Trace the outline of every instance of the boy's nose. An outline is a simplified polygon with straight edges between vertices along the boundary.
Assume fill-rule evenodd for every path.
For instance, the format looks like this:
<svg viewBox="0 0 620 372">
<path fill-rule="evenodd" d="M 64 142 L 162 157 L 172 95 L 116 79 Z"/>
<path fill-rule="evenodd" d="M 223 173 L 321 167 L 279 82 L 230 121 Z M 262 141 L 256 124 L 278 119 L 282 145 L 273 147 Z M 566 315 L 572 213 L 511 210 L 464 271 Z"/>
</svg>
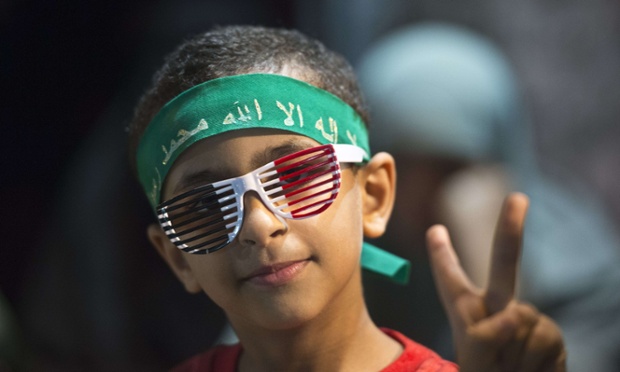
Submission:
<svg viewBox="0 0 620 372">
<path fill-rule="evenodd" d="M 267 246 L 271 241 L 282 235 L 289 229 L 284 219 L 278 217 L 264 204 L 259 195 L 254 192 L 249 192 L 244 195 L 244 214 L 242 226 L 238 236 L 239 240 L 242 245 L 250 247 L 254 246 L 263 247 Z"/>
</svg>

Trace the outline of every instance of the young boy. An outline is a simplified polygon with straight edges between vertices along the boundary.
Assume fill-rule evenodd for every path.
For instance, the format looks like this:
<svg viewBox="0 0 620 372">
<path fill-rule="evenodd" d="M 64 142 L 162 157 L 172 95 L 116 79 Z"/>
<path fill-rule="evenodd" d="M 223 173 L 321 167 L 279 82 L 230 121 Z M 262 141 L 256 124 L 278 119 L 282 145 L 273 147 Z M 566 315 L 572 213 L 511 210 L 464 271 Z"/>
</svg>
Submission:
<svg viewBox="0 0 620 372">
<path fill-rule="evenodd" d="M 204 292 L 225 312 L 241 344 L 217 347 L 178 366 L 177 371 L 456 371 L 458 367 L 395 331 L 376 327 L 366 310 L 361 282 L 362 266 L 397 278 L 403 275 L 402 264 L 362 241 L 364 237 L 375 238 L 383 233 L 394 203 L 395 163 L 388 153 L 370 154 L 366 124 L 368 116 L 350 64 L 318 42 L 293 31 L 237 26 L 219 28 L 185 42 L 170 56 L 139 103 L 130 130 L 131 160 L 160 223 L 148 226 L 148 238 L 190 293 Z M 521 370 L 526 371 L 563 371 L 565 358 L 560 332 L 554 323 L 531 307 L 513 301 L 514 281 L 527 198 L 518 194 L 508 197 L 498 225 L 490 287 L 485 292 L 472 286 L 459 266 L 445 229 L 438 225 L 429 230 L 428 241 L 438 287 L 453 328 L 461 371 Z"/>
</svg>

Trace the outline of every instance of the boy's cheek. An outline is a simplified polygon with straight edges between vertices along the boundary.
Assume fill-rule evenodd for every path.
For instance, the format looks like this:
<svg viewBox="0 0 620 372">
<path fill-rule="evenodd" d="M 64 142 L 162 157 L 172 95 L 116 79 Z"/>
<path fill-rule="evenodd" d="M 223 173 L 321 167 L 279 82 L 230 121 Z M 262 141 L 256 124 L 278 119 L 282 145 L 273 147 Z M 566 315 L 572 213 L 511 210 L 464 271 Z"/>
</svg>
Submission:
<svg viewBox="0 0 620 372">
<path fill-rule="evenodd" d="M 317 219 L 320 224 L 318 232 L 329 235 L 330 245 L 337 247 L 347 247 L 351 246 L 351 249 L 361 250 L 363 232 L 362 205 L 362 201 L 360 189 L 354 177 L 345 175 L 343 178 L 343 184 L 336 200 L 331 207 Z"/>
<path fill-rule="evenodd" d="M 234 300 L 234 294 L 237 290 L 237 285 L 239 279 L 235 271 L 228 262 L 218 257 L 214 257 L 218 252 L 206 255 L 195 255 L 196 257 L 192 259 L 190 265 L 198 287 L 205 294 L 220 307 L 226 308 L 227 304 Z M 218 253 L 224 253 L 223 251 Z"/>
</svg>

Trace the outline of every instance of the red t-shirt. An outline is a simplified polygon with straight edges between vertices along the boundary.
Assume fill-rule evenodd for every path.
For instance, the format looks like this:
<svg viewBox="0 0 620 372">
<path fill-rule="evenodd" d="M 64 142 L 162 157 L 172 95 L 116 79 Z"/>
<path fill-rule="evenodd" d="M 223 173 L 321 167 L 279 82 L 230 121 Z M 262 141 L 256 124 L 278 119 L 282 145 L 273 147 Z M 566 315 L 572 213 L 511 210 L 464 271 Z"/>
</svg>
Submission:
<svg viewBox="0 0 620 372">
<path fill-rule="evenodd" d="M 388 335 L 403 345 L 404 350 L 398 359 L 380 372 L 455 372 L 459 370 L 458 366 L 451 362 L 444 360 L 433 351 L 417 343 L 398 332 L 388 329 L 381 329 Z M 174 372 L 235 372 L 238 360 L 242 349 L 240 344 L 233 345 L 220 345 L 194 357 L 186 361 L 172 370 Z"/>
</svg>

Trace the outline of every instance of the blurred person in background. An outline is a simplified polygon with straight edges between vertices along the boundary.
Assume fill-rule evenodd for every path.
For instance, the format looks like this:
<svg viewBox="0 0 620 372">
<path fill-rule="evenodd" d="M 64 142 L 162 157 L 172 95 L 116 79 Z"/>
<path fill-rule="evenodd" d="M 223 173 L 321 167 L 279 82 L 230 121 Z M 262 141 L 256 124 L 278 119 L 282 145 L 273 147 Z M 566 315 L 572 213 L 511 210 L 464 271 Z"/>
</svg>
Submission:
<svg viewBox="0 0 620 372">
<path fill-rule="evenodd" d="M 397 204 L 388 232 L 393 252 L 417 261 L 422 259 L 410 253 L 411 248 L 398 243 L 410 240 L 423 247 L 425 230 L 434 223 L 444 223 L 453 233 L 453 239 L 464 267 L 475 283 L 483 287 L 487 281 L 489 248 L 493 235 L 491 226 L 503 198 L 510 191 L 524 191 L 532 200 L 526 224 L 520 283 L 521 298 L 532 303 L 559 323 L 565 335 L 569 371 L 614 371 L 620 369 L 620 269 L 620 240 L 597 197 L 577 181 L 560 184 L 541 172 L 537 164 L 528 116 L 515 75 L 502 52 L 488 40 L 463 28 L 443 23 L 424 23 L 403 28 L 380 40 L 361 57 L 358 70 L 361 85 L 368 95 L 373 120 L 374 149 L 391 151 L 399 165 Z M 415 295 L 406 304 L 392 306 L 389 314 L 377 314 L 389 318 L 393 322 L 408 322 L 416 302 L 429 300 L 422 296 L 424 285 L 433 286 L 430 281 L 414 284 Z M 431 345 L 445 343 L 446 335 L 427 335 Z M 386 295 L 373 293 L 373 286 L 368 286 L 369 301 Z M 443 319 L 429 317 L 428 322 L 437 323 Z M 449 353 L 449 348 L 437 347 Z"/>
</svg>

